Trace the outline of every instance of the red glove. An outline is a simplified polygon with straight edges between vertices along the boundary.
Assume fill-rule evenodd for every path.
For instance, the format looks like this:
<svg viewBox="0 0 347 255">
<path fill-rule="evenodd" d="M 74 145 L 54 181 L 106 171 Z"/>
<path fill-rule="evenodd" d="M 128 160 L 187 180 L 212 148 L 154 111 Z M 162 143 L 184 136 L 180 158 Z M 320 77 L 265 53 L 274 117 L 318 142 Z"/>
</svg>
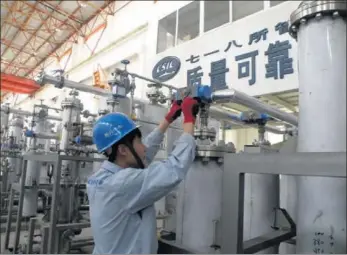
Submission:
<svg viewBox="0 0 347 255">
<path fill-rule="evenodd" d="M 181 106 L 176 102 L 178 101 L 173 101 L 171 107 L 169 111 L 165 117 L 166 120 L 170 123 L 171 123 L 178 118 L 181 114 L 182 110 L 181 111 Z"/>
<path fill-rule="evenodd" d="M 198 115 L 199 109 L 199 102 L 191 97 L 186 97 L 183 101 L 181 106 L 184 117 L 184 123 L 193 123 L 194 125 L 196 118 L 197 113 Z"/>
</svg>

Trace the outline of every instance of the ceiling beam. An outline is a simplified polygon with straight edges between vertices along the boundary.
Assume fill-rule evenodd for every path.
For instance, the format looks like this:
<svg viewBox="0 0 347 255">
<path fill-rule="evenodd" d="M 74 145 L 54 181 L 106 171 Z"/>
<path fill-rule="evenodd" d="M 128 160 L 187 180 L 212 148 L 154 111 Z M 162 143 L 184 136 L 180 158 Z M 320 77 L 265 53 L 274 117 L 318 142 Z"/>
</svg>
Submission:
<svg viewBox="0 0 347 255">
<path fill-rule="evenodd" d="M 34 12 L 31 12 L 26 18 L 25 20 L 21 26 L 23 28 L 25 28 L 29 22 Z M 28 41 L 20 48 L 19 53 L 16 54 L 14 58 L 10 61 L 10 65 L 15 60 L 24 48 L 27 45 Z M 10 46 L 17 37 L 21 31 L 22 30 L 18 30 L 12 38 L 10 42 L 9 41 Z M 2 55 L 3 56 L 5 55 L 9 48 L 8 46 L 4 51 Z M 7 69 L 7 66 L 4 71 L 5 73 Z M 37 4 L 39 3 L 35 3 L 35 7 Z"/>
<path fill-rule="evenodd" d="M 38 64 L 28 72 L 26 72 L 25 76 L 26 76 L 32 72 L 43 63 L 47 60 L 49 56 L 44 57 L 46 58 L 42 58 L 42 60 L 38 62 Z M 52 51 L 52 53 L 57 51 L 66 41 L 63 42 L 59 44 L 56 44 L 56 46 Z M 73 14 L 77 12 L 81 7 L 80 6 L 76 8 L 72 13 Z M 40 50 L 46 42 L 45 40 L 38 48 L 38 50 Z M 68 21 L 67 17 L 64 22 L 63 23 L 63 24 Z M 71 37 L 70 35 L 68 40 L 72 37 L 72 35 Z M 26 64 L 27 60 L 26 62 L 23 64 Z M 75 31 L 74 35 L 76 33 Z M 60 57 L 59 55 L 58 58 Z"/>
<path fill-rule="evenodd" d="M 100 13 L 102 9 L 106 8 L 110 3 L 109 1 L 106 1 L 104 5 L 93 15 L 92 15 L 85 21 L 84 26 L 87 24 Z M 53 51 L 54 52 L 58 50 L 65 42 L 62 43 L 57 45 Z M 47 58 L 44 58 L 38 63 L 36 68 L 40 66 L 41 64 L 45 62 Z M 69 40 L 78 33 L 76 32 L 75 32 L 66 40 Z M 29 72 L 24 75 L 26 76 L 31 72 Z M 32 73 L 35 69 L 35 68 L 31 70 Z"/>
</svg>

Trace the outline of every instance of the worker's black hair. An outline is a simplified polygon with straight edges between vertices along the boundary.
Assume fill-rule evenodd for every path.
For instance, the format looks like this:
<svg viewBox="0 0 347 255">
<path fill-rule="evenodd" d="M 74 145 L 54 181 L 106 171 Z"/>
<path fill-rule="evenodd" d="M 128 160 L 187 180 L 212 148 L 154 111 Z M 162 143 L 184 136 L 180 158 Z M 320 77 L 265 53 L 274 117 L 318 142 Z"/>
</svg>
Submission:
<svg viewBox="0 0 347 255">
<path fill-rule="evenodd" d="M 111 154 L 106 154 L 108 153 L 104 152 L 104 155 L 109 159 L 107 160 L 113 163 L 115 162 L 117 155 L 118 147 L 120 144 L 124 144 L 126 145 L 130 144 L 132 145 L 134 140 L 136 137 L 141 138 L 142 138 L 142 134 L 140 130 L 137 127 L 136 129 L 132 131 L 116 143 L 111 146 L 112 150 Z"/>
</svg>

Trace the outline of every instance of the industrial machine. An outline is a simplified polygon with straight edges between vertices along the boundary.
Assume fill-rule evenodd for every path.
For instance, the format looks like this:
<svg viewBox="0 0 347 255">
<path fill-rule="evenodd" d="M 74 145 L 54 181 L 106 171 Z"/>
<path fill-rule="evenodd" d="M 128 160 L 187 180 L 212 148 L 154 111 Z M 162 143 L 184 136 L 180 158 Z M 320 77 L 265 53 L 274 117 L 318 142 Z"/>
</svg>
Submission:
<svg viewBox="0 0 347 255">
<path fill-rule="evenodd" d="M 93 246 L 93 236 L 80 234 L 90 227 L 88 216 L 88 199 L 85 192 L 87 176 L 98 169 L 104 157 L 96 153 L 91 137 L 92 124 L 98 117 L 110 112 L 119 111 L 129 115 L 140 124 L 144 135 L 148 134 L 164 116 L 172 99 L 181 100 L 187 96 L 195 97 L 201 105 L 194 134 L 197 145 L 196 158 L 184 181 L 168 196 L 157 203 L 157 215 L 162 230 L 159 236 L 159 253 L 272 253 L 346 253 L 346 113 L 346 77 L 337 72 L 346 70 L 346 18 L 347 9 L 345 1 L 311 1 L 302 3 L 291 17 L 291 34 L 298 40 L 300 71 L 299 77 L 300 103 L 300 117 L 283 112 L 256 99 L 233 89 L 212 92 L 207 85 L 196 85 L 179 89 L 174 86 L 127 71 L 128 60 L 123 61 L 124 69 L 116 69 L 109 83 L 110 91 L 67 80 L 61 71 L 52 76 L 42 73 L 37 80 L 40 85 L 52 84 L 59 88 L 71 88 L 70 95 L 61 102 L 61 110 L 61 117 L 53 117 L 48 114 L 49 107 L 42 105 L 35 106 L 33 113 L 2 106 L 2 132 L 1 143 L 2 173 L 2 201 L 6 201 L 6 222 L 5 249 L 17 253 L 69 253 L 84 246 Z M 218 136 L 220 125 L 215 124 L 216 120 L 258 129 L 258 137 L 253 144 L 246 145 L 242 152 L 237 153 L 232 143 L 227 144 Z M 180 126 L 177 122 L 167 133 L 162 146 L 156 158 L 160 160 L 167 157 L 181 131 Z M 83 110 L 83 105 L 78 96 L 80 91 L 103 97 L 106 103 L 93 112 Z M 217 106 L 229 102 L 241 104 L 251 109 L 237 116 Z M 133 97 L 137 79 L 148 81 L 147 101 Z M 286 135 L 285 141 L 279 144 L 270 144 L 265 138 L 265 131 Z M 49 132 L 49 118 L 61 122 L 61 131 L 54 133 Z M 269 126 L 268 122 L 274 119 L 283 122 L 288 128 L 282 130 Z M 32 116 L 30 128 L 24 131 L 22 116 Z M 29 222 L 27 238 L 22 237 L 22 222 Z M 14 243 L 10 246 L 13 218 L 16 220 Z M 326 69 L 323 76 L 315 75 Z M 10 121 L 8 117 L 9 113 L 14 114 Z M 53 139 L 59 146 L 50 144 Z M 322 31 L 330 36 L 322 36 Z M 314 39 L 314 43 L 305 46 Z M 328 91 L 325 84 L 330 84 Z"/>
</svg>

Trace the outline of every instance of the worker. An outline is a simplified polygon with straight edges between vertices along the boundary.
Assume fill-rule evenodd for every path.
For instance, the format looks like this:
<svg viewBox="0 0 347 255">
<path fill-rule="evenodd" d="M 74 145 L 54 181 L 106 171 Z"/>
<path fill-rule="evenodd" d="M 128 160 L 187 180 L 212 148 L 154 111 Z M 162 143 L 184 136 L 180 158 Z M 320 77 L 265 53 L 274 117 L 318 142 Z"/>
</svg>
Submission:
<svg viewBox="0 0 347 255">
<path fill-rule="evenodd" d="M 94 254 L 100 254 L 157 253 L 158 245 L 156 223 L 156 215 L 154 203 L 165 196 L 171 191 L 183 180 L 195 157 L 196 144 L 193 135 L 195 121 L 198 110 L 198 103 L 194 98 L 186 97 L 180 106 L 177 102 L 173 102 L 169 111 L 162 122 L 147 136 L 143 144 L 141 140 L 141 133 L 138 126 L 123 113 L 110 113 L 100 118 L 93 127 L 93 139 L 98 151 L 104 153 L 108 159 L 104 161 L 100 169 L 88 178 L 87 191 L 89 202 L 91 227 L 94 240 Z M 183 133 L 177 141 L 173 150 L 166 160 L 151 162 L 160 148 L 165 133 L 169 126 L 183 112 Z"/>
</svg>

